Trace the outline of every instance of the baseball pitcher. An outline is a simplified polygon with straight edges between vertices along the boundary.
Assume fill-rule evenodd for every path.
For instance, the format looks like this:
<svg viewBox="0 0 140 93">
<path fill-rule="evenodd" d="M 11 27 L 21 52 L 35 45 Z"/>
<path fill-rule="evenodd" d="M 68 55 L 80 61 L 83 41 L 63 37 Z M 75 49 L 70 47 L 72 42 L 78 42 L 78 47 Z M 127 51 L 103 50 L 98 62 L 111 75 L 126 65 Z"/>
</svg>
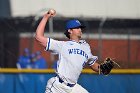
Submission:
<svg viewBox="0 0 140 93">
<path fill-rule="evenodd" d="M 93 71 L 100 72 L 104 74 L 108 74 L 113 67 L 113 61 L 110 59 L 105 60 L 109 63 L 98 64 L 96 61 L 98 58 L 97 56 L 93 56 L 89 45 L 85 40 L 81 40 L 82 34 L 82 28 L 86 28 L 77 20 L 76 19 L 72 20 L 69 20 L 66 24 L 65 30 L 66 28 L 65 34 L 68 39 L 69 37 L 69 41 L 61 41 L 55 40 L 49 37 L 45 37 L 44 34 L 46 23 L 48 22 L 49 18 L 54 17 L 54 16 L 56 12 L 54 9 L 51 9 L 44 15 L 36 30 L 36 33 L 35 37 L 38 42 L 44 47 L 45 47 L 46 51 L 54 51 L 58 53 L 59 55 L 59 59 L 57 63 L 56 77 L 53 77 L 49 79 L 47 84 L 45 93 L 89 93 L 88 91 L 78 84 L 77 83 L 79 76 L 80 75 L 83 68 L 84 68 L 85 64 L 88 64 L 91 68 Z"/>
</svg>

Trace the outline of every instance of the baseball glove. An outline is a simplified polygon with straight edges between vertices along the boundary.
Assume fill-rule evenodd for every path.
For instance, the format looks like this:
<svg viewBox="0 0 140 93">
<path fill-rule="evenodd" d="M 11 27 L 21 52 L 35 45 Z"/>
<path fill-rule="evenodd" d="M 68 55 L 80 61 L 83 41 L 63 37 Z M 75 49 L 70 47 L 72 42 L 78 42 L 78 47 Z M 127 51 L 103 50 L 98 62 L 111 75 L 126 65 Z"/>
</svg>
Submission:
<svg viewBox="0 0 140 93">
<path fill-rule="evenodd" d="M 108 75 L 112 69 L 113 69 L 115 64 L 120 67 L 119 65 L 110 58 L 106 58 L 106 60 L 102 63 L 100 65 L 99 69 L 99 73 L 102 73 L 104 75 Z"/>
</svg>

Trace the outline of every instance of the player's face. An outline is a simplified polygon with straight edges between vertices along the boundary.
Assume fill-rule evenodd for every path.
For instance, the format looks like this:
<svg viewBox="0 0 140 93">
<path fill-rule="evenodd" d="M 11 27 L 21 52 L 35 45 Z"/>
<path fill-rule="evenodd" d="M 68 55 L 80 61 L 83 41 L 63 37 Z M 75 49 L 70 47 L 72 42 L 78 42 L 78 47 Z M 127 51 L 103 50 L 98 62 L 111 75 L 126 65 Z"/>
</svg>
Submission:
<svg viewBox="0 0 140 93">
<path fill-rule="evenodd" d="M 81 38 L 82 34 L 82 31 L 80 27 L 76 28 L 71 29 L 71 33 L 73 37 L 76 37 Z"/>
</svg>

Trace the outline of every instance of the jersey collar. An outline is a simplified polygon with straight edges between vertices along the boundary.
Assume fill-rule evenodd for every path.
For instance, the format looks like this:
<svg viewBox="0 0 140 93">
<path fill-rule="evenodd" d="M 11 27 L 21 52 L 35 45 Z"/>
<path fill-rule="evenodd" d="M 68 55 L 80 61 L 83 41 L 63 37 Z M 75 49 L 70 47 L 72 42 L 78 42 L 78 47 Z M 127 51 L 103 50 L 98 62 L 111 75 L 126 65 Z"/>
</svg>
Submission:
<svg viewBox="0 0 140 93">
<path fill-rule="evenodd" d="M 84 40 L 79 40 L 79 42 L 74 41 L 76 40 L 71 40 L 69 41 L 75 42 L 79 44 L 83 44 L 87 42 Z"/>
</svg>

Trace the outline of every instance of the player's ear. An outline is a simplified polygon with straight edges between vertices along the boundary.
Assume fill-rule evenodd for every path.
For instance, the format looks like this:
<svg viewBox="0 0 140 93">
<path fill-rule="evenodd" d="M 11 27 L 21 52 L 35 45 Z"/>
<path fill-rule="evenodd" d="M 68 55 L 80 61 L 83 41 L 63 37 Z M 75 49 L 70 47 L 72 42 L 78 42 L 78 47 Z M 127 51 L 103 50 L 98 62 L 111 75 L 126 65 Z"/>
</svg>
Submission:
<svg viewBox="0 0 140 93">
<path fill-rule="evenodd" d="M 70 29 L 67 31 L 71 34 L 72 34 L 72 30 Z"/>
</svg>

